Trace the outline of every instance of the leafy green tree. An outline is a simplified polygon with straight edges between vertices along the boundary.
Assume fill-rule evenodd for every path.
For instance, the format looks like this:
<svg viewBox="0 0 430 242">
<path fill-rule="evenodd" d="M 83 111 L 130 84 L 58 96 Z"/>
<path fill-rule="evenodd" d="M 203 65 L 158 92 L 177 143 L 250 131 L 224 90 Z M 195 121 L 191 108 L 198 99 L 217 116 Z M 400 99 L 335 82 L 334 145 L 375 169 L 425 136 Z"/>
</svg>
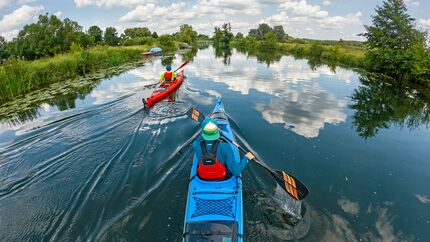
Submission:
<svg viewBox="0 0 430 242">
<path fill-rule="evenodd" d="M 157 31 L 156 33 L 155 30 L 152 34 L 152 38 L 157 39 L 158 37 Z"/>
<path fill-rule="evenodd" d="M 215 45 L 223 47 L 228 47 L 232 38 L 234 37 L 233 33 L 231 31 L 231 24 L 229 23 L 224 23 L 222 26 L 222 28 L 216 27 L 215 28 L 213 39 Z"/>
<path fill-rule="evenodd" d="M 367 57 L 370 69 L 387 75 L 401 81 L 406 80 L 415 80 L 429 82 L 430 73 L 424 74 L 422 71 L 430 68 L 428 60 L 428 49 L 425 48 L 426 42 L 425 34 L 414 28 L 414 20 L 407 12 L 406 3 L 402 0 L 385 0 L 382 5 L 375 9 L 376 15 L 372 17 L 372 26 L 365 26 L 367 33 L 363 34 L 367 39 L 366 43 L 368 48 Z"/>
<path fill-rule="evenodd" d="M 119 42 L 119 39 L 118 34 L 116 28 L 112 27 L 107 27 L 105 31 L 104 38 L 104 42 L 109 45 L 112 46 L 117 46 Z"/>
<path fill-rule="evenodd" d="M 213 40 L 215 44 L 220 43 L 221 39 L 223 34 L 220 28 L 219 27 L 215 27 L 214 31 Z"/>
<path fill-rule="evenodd" d="M 258 40 L 263 40 L 266 33 L 267 34 L 269 32 L 273 32 L 272 28 L 267 24 L 266 23 L 262 23 L 261 25 L 260 23 L 257 29 L 251 29 L 248 34 L 248 36 L 256 38 Z"/>
<path fill-rule="evenodd" d="M 271 31 L 266 33 L 262 42 L 260 46 L 261 49 L 272 50 L 277 48 L 277 36 Z"/>
<path fill-rule="evenodd" d="M 166 35 L 163 35 L 159 36 L 158 41 L 160 45 L 160 46 L 163 50 L 163 52 L 172 51 L 176 49 L 176 48 L 173 37 L 170 35 L 164 34 Z"/>
<path fill-rule="evenodd" d="M 278 41 L 280 41 L 284 40 L 287 36 L 287 35 L 284 30 L 282 25 L 277 25 L 279 26 L 274 26 L 273 28 L 273 32 L 274 32 L 276 36 Z"/>
<path fill-rule="evenodd" d="M 9 57 L 9 54 L 7 50 L 6 49 L 7 42 L 3 36 L 0 36 L 0 64 L 4 58 L 5 59 Z"/>
<path fill-rule="evenodd" d="M 95 44 L 99 44 L 102 43 L 103 39 L 103 32 L 98 26 L 94 25 L 89 28 L 87 32 L 93 39 Z"/>
<path fill-rule="evenodd" d="M 146 27 L 137 27 L 133 28 L 128 28 L 124 30 L 124 35 L 125 33 L 126 38 L 132 38 L 144 37 L 148 37 L 152 35 L 151 31 Z"/>
<path fill-rule="evenodd" d="M 11 55 L 22 57 L 31 60 L 45 56 L 51 56 L 58 53 L 69 51 L 70 47 L 73 42 L 83 44 L 81 43 L 82 37 L 82 27 L 77 23 L 67 18 L 62 21 L 56 16 L 47 14 L 45 15 L 40 15 L 37 23 L 33 23 L 28 25 L 25 25 L 16 38 L 11 43 L 6 46 Z"/>
<path fill-rule="evenodd" d="M 192 26 L 187 24 L 184 24 L 180 26 L 180 30 L 178 34 L 177 32 L 177 39 L 182 42 L 189 44 L 192 44 L 196 42 L 197 40 L 197 32 L 193 30 Z"/>
<path fill-rule="evenodd" d="M 239 32 L 238 32 L 235 37 L 236 39 L 240 39 L 244 38 L 243 34 Z"/>
</svg>

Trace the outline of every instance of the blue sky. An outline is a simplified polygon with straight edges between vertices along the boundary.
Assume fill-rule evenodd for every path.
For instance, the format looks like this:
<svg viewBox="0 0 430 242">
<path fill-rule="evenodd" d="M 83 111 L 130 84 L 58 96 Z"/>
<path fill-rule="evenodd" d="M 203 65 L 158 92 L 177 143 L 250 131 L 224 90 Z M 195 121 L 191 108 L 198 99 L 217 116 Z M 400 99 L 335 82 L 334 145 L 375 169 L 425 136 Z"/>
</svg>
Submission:
<svg viewBox="0 0 430 242">
<path fill-rule="evenodd" d="M 363 24 L 369 24 L 376 5 L 381 4 L 383 0 L 241 0 L 189 0 L 185 1 L 155 0 L 0 0 L 0 34 L 10 40 L 17 35 L 18 31 L 26 24 L 36 21 L 39 14 L 49 13 L 58 15 L 62 18 L 69 18 L 76 21 L 86 29 L 92 25 L 97 25 L 103 28 L 114 25 L 121 33 L 126 27 L 145 26 L 158 33 L 172 33 L 178 31 L 181 24 L 187 23 L 192 25 L 199 33 L 212 34 L 214 27 L 226 22 L 231 22 L 234 32 L 241 32 L 247 34 L 249 29 L 257 27 L 259 23 L 265 22 L 271 25 L 282 25 L 287 33 L 295 37 L 326 39 L 362 39 L 356 35 L 364 31 Z M 417 26 L 424 30 L 430 30 L 430 0 L 406 0 L 409 12 L 417 21 Z"/>
</svg>

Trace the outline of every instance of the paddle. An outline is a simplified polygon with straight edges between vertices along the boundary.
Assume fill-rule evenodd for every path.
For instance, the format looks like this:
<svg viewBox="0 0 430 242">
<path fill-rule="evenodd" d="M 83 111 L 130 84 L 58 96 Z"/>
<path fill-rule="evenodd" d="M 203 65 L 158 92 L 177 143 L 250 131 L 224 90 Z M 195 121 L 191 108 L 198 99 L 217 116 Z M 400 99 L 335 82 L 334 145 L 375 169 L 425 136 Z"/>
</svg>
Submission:
<svg viewBox="0 0 430 242">
<path fill-rule="evenodd" d="M 255 158 L 251 161 L 253 161 L 260 166 L 269 172 L 278 184 L 292 197 L 296 200 L 302 200 L 308 195 L 309 191 L 305 185 L 301 183 L 298 179 L 284 171 L 279 170 L 275 170 L 269 167 Z M 186 113 L 189 117 L 200 123 L 205 119 L 205 115 L 198 110 L 193 108 Z M 251 152 L 242 147 L 234 141 L 229 138 L 220 130 L 220 134 L 224 137 L 221 138 L 229 142 L 238 148 L 242 152 L 245 154 L 251 153 L 251 157 L 255 157 Z"/>
<path fill-rule="evenodd" d="M 159 83 L 161 82 L 157 82 L 157 83 L 147 85 L 143 87 L 144 91 L 146 89 L 152 89 L 157 87 L 157 86 L 162 84 L 164 82 Z M 182 68 L 188 64 L 188 61 L 186 61 L 182 63 L 180 67 L 173 71 L 174 72 L 175 72 Z"/>
</svg>

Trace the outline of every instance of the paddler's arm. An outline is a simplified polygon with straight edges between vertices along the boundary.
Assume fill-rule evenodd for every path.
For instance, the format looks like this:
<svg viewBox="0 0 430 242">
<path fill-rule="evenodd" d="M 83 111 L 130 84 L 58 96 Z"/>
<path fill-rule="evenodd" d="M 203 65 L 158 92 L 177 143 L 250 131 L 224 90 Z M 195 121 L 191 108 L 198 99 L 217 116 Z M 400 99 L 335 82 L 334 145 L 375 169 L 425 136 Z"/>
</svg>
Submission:
<svg viewBox="0 0 430 242">
<path fill-rule="evenodd" d="M 230 145 L 226 145 L 221 147 L 225 149 L 224 151 L 226 156 L 226 165 L 228 169 L 233 175 L 238 176 L 239 176 L 246 167 L 249 161 L 248 157 L 246 156 L 245 155 L 239 163 L 235 161 L 233 151 Z"/>
<path fill-rule="evenodd" d="M 172 75 L 172 80 L 175 80 L 177 76 L 177 74 L 173 72 Z"/>
<path fill-rule="evenodd" d="M 164 74 L 163 72 L 160 78 L 160 83 L 164 81 L 165 80 L 164 75 Z"/>
</svg>

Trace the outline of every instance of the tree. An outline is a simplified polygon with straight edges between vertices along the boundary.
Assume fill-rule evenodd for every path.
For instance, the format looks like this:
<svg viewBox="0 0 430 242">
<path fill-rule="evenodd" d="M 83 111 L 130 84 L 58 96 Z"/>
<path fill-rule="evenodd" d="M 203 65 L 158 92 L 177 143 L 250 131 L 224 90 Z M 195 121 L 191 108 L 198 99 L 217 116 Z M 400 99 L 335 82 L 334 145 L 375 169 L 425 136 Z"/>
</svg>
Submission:
<svg viewBox="0 0 430 242">
<path fill-rule="evenodd" d="M 279 26 L 274 26 L 273 28 L 273 32 L 274 32 L 276 36 L 278 41 L 280 41 L 284 40 L 287 36 L 284 30 L 282 25 L 277 25 Z"/>
<path fill-rule="evenodd" d="M 243 34 L 239 32 L 238 32 L 235 37 L 236 39 L 240 39 L 244 38 Z"/>
<path fill-rule="evenodd" d="M 197 40 L 197 32 L 193 30 L 192 26 L 187 24 L 184 24 L 180 26 L 180 30 L 178 34 L 177 32 L 177 41 L 178 39 L 181 43 L 182 42 L 189 44 L 192 44 L 196 42 Z"/>
<path fill-rule="evenodd" d="M 98 26 L 94 25 L 89 28 L 87 32 L 89 36 L 91 36 L 93 39 L 95 44 L 100 44 L 102 42 L 103 38 L 103 32 Z"/>
<path fill-rule="evenodd" d="M 367 33 L 361 34 L 367 38 L 366 44 L 368 49 L 367 58 L 371 70 L 383 73 L 396 79 L 401 81 L 407 79 L 418 79 L 423 80 L 427 78 L 430 74 L 425 75 L 428 76 L 416 75 L 423 69 L 429 69 L 428 57 L 429 53 L 425 48 L 426 39 L 425 34 L 414 28 L 414 20 L 407 12 L 406 3 L 402 0 L 385 0 L 382 6 L 378 6 L 375 10 L 377 15 L 372 16 L 372 26 L 365 26 Z M 422 53 L 423 58 L 419 58 L 419 53 Z"/>
<path fill-rule="evenodd" d="M 251 29 L 248 34 L 248 36 L 253 37 L 259 40 L 263 40 L 266 33 L 267 34 L 269 32 L 273 32 L 272 28 L 268 25 L 266 23 L 262 23 L 261 25 L 260 23 L 257 29 Z"/>
<path fill-rule="evenodd" d="M 146 27 L 136 27 L 134 28 L 128 28 L 124 30 L 124 34 L 126 38 L 132 38 L 144 37 L 148 37 L 152 35 L 150 30 Z"/>
<path fill-rule="evenodd" d="M 264 40 L 262 42 L 260 47 L 263 49 L 272 49 L 272 50 L 277 48 L 277 36 L 272 31 L 265 33 Z"/>
<path fill-rule="evenodd" d="M 158 39 L 160 46 L 163 50 L 163 52 L 170 51 L 174 50 L 176 48 L 175 45 L 174 41 L 172 36 L 165 34 L 166 35 L 161 35 Z"/>
<path fill-rule="evenodd" d="M 81 40 L 85 40 L 82 37 L 82 27 L 77 23 L 67 18 L 62 21 L 57 16 L 45 14 L 46 15 L 40 15 L 37 23 L 33 23 L 28 25 L 25 25 L 16 38 L 6 46 L 10 54 L 31 60 L 45 56 L 51 56 L 58 53 L 69 51 L 70 47 L 73 42 L 78 43 L 82 45 Z"/>
<path fill-rule="evenodd" d="M 8 58 L 9 56 L 9 54 L 7 50 L 6 49 L 7 42 L 3 36 L 0 36 L 0 64 L 2 60 Z"/>
<path fill-rule="evenodd" d="M 152 34 L 152 38 L 157 39 L 158 37 L 157 31 L 156 33 L 155 30 Z"/>
<path fill-rule="evenodd" d="M 107 27 L 105 31 L 104 40 L 105 43 L 111 46 L 115 46 L 118 45 L 119 41 L 118 34 L 116 28 L 112 27 Z"/>
<path fill-rule="evenodd" d="M 222 26 L 222 28 L 216 27 L 215 28 L 214 36 L 213 38 L 214 42 L 217 46 L 228 47 L 232 38 L 234 37 L 233 33 L 231 31 L 231 24 L 229 23 L 224 23 Z"/>
</svg>

